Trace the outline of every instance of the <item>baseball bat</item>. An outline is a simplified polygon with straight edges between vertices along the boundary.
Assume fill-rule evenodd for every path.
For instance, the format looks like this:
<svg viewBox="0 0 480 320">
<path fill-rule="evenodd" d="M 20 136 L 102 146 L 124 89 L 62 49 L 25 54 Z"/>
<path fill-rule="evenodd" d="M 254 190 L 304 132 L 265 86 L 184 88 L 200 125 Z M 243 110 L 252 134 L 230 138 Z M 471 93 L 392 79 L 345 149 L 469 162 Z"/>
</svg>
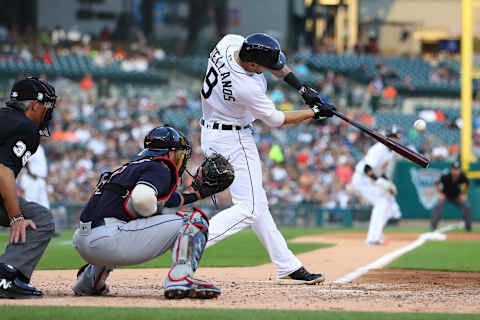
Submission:
<svg viewBox="0 0 480 320">
<path fill-rule="evenodd" d="M 429 166 L 430 160 L 422 155 L 393 140 L 349 118 L 343 114 L 337 111 L 332 111 L 333 114 L 350 124 L 356 127 L 370 136 L 376 140 L 402 156 L 419 165 L 424 168 L 426 168 Z"/>
</svg>

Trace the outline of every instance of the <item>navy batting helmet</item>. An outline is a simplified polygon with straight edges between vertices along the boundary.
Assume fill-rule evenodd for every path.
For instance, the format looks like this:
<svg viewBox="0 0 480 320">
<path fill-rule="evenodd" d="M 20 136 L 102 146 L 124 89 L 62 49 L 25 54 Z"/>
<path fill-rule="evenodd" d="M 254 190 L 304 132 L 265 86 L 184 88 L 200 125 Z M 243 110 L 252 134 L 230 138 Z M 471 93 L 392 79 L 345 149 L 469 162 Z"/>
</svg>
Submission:
<svg viewBox="0 0 480 320">
<path fill-rule="evenodd" d="M 266 34 L 260 33 L 257 33 L 250 35 L 245 39 L 239 52 L 240 59 L 245 62 L 253 62 L 273 70 L 281 70 L 285 64 L 286 60 L 285 56 L 281 49 L 279 42 L 274 38 Z"/>
<path fill-rule="evenodd" d="M 147 134 L 144 139 L 144 150 L 137 155 L 137 159 L 150 158 L 164 155 L 170 151 L 176 151 L 180 150 L 184 152 L 177 163 L 179 177 L 181 176 L 186 167 L 186 163 L 191 156 L 192 150 L 191 146 L 185 135 L 179 131 L 171 127 L 156 127 Z"/>
</svg>

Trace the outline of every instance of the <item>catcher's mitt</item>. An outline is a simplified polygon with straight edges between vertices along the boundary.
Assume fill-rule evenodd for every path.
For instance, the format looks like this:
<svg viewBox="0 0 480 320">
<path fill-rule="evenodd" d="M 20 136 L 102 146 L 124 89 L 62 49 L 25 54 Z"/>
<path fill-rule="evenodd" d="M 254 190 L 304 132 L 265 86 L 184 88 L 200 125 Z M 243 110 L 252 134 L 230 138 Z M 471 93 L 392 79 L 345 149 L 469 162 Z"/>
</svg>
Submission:
<svg viewBox="0 0 480 320">
<path fill-rule="evenodd" d="M 194 177 L 192 184 L 192 188 L 200 193 L 201 197 L 204 198 L 211 196 L 228 188 L 232 183 L 234 179 L 234 170 L 231 164 L 225 157 L 218 153 L 214 153 L 211 155 L 206 157 L 198 169 Z"/>
</svg>

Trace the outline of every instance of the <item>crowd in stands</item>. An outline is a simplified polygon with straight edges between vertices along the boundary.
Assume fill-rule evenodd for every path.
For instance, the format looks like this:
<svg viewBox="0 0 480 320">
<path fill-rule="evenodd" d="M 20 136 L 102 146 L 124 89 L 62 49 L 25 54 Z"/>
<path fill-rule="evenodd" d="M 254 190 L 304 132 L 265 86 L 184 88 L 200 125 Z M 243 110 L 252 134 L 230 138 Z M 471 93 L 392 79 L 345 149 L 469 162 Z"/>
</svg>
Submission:
<svg viewBox="0 0 480 320">
<path fill-rule="evenodd" d="M 36 34 L 30 29 L 21 34 L 15 25 L 9 29 L 0 25 L 0 59 L 21 60 L 27 62 L 42 62 L 48 65 L 53 65 L 53 54 L 60 55 L 73 55 L 91 57 L 94 65 L 100 67 L 106 67 L 115 62 L 119 62 L 123 71 L 129 72 L 134 71 L 147 71 L 150 62 L 165 59 L 165 52 L 161 47 L 148 45 L 142 32 L 138 29 L 132 28 L 129 42 L 116 42 L 110 41 L 113 33 L 106 26 L 97 36 L 87 33 L 83 33 L 76 27 L 66 30 L 59 26 L 50 31 L 42 27 Z"/>
<path fill-rule="evenodd" d="M 159 100 L 143 95 L 131 98 L 124 97 L 119 89 L 112 86 L 106 95 L 102 94 L 105 90 L 101 84 L 91 80 L 88 84 L 61 78 L 54 81 L 59 97 L 58 112 L 54 122 L 55 130 L 51 138 L 43 140 L 49 161 L 48 181 L 50 202 L 83 202 L 87 200 L 101 172 L 113 169 L 128 161 L 141 149 L 145 133 L 157 125 L 171 125 L 177 127 L 190 137 L 194 152 L 188 167 L 193 173 L 201 161 L 199 118 L 201 114 L 201 107 L 197 91 L 199 83 L 189 92 L 179 87 L 166 87 L 171 94 L 169 99 Z M 278 129 L 271 129 L 260 122 L 255 124 L 255 133 L 262 160 L 265 186 L 270 202 L 276 204 L 314 203 L 328 208 L 347 207 L 357 200 L 347 190 L 356 163 L 374 141 L 337 118 L 317 122 L 313 121 Z M 269 93 L 280 109 L 289 110 L 300 107 L 299 100 L 293 99 L 298 95 L 292 90 L 275 88 Z M 458 151 L 436 142 L 434 136 L 427 136 L 423 144 L 426 155 L 438 159 L 448 159 Z M 350 107 L 343 110 L 351 117 L 369 126 L 375 127 L 375 116 L 361 108 Z M 229 203 L 228 194 L 219 197 L 219 204 Z M 186 174 L 183 186 L 188 186 L 191 180 Z M 325 86 L 329 86 L 330 75 L 326 75 Z M 405 131 L 405 142 L 410 139 Z M 320 90 L 330 90 L 322 86 Z M 287 109 L 285 101 L 289 101 Z"/>
<path fill-rule="evenodd" d="M 202 113 L 198 94 L 201 81 L 197 79 L 188 79 L 188 87 L 169 84 L 161 88 L 153 86 L 149 92 L 140 92 L 127 97 L 123 89 L 112 84 L 106 79 L 94 79 L 88 72 L 79 82 L 63 78 L 51 79 L 54 83 L 60 98 L 54 123 L 55 129 L 53 136 L 44 141 L 49 162 L 49 197 L 51 202 L 83 202 L 87 200 L 101 172 L 114 169 L 132 158 L 142 147 L 144 135 L 155 126 L 168 124 L 178 128 L 190 137 L 194 152 L 188 167 L 193 171 L 201 162 L 199 117 Z M 315 203 L 325 207 L 348 207 L 354 200 L 347 187 L 357 163 L 374 141 L 337 118 L 324 121 L 312 121 L 280 129 L 271 129 L 259 123 L 255 123 L 255 134 L 262 159 L 265 187 L 271 204 L 292 204 L 304 202 Z M 139 32 L 128 46 L 117 45 L 108 40 L 111 36 L 109 30 L 103 30 L 98 39 L 75 30 L 65 31 L 59 28 L 50 31 L 41 29 L 34 38 L 22 37 L 13 29 L 0 28 L 1 59 L 13 59 L 36 60 L 49 64 L 52 60 L 51 53 L 92 56 L 94 64 L 100 67 L 106 66 L 115 61 L 122 61 L 123 71 L 146 70 L 152 60 L 163 60 L 166 52 L 161 48 L 148 46 Z M 341 73 L 329 72 L 316 74 L 314 85 L 322 95 L 332 98 L 339 108 L 353 118 L 371 127 L 376 127 L 376 112 L 379 108 L 379 99 L 393 101 L 397 96 L 396 89 L 389 80 L 397 78 L 397 74 L 385 62 L 378 62 L 378 76 L 367 85 L 354 82 Z M 458 156 L 458 144 L 449 145 L 434 135 L 423 135 L 413 132 L 402 132 L 404 141 L 420 139 L 419 151 L 432 158 L 450 160 Z M 300 107 L 300 98 L 295 92 L 277 84 L 269 94 L 280 110 L 287 111 Z M 303 59 L 299 57 L 292 65 L 299 77 L 308 76 L 313 73 Z M 474 152 L 480 156 L 480 128 L 473 145 Z M 406 76 L 403 83 L 415 90 L 414 86 Z M 451 126 L 451 122 L 435 118 L 436 122 Z M 183 184 L 188 186 L 191 179 L 185 174 Z M 228 197 L 219 197 L 220 204 L 228 203 Z M 159 98 L 158 89 L 170 93 Z M 2 93 L 3 98 L 9 95 L 7 91 Z M 461 124 L 454 122 L 458 129 Z"/>
</svg>

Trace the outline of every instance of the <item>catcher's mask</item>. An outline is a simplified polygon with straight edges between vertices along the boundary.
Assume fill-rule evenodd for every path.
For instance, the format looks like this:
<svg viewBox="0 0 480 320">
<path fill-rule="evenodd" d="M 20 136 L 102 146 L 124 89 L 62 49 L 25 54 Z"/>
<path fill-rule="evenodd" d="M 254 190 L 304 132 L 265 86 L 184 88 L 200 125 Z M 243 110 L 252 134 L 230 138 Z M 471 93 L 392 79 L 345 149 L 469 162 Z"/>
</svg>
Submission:
<svg viewBox="0 0 480 320">
<path fill-rule="evenodd" d="M 39 135 L 50 137 L 49 124 L 52 119 L 53 113 L 56 106 L 56 101 L 55 88 L 50 83 L 45 80 L 29 76 L 15 83 L 10 94 L 10 100 L 6 102 L 6 106 L 25 112 L 27 107 L 24 103 L 30 101 L 36 101 L 42 104 L 46 110 L 42 121 L 39 126 Z"/>
<path fill-rule="evenodd" d="M 137 155 L 137 159 L 150 158 L 164 155 L 171 151 L 176 151 L 176 159 L 173 159 L 178 169 L 178 176 L 180 177 L 183 173 L 186 167 L 186 163 L 191 158 L 192 149 L 188 139 L 180 131 L 170 127 L 156 127 L 149 132 L 145 137 L 144 142 L 144 150 Z"/>
</svg>

